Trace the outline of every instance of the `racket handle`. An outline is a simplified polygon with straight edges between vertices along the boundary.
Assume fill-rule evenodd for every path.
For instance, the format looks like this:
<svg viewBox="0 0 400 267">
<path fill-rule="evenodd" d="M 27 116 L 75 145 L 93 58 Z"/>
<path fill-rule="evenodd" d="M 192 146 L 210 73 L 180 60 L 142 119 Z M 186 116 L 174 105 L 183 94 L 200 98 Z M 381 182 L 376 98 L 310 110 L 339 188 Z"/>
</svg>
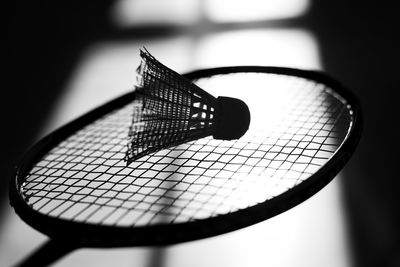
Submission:
<svg viewBox="0 0 400 267">
<path fill-rule="evenodd" d="M 63 242 L 59 242 L 52 240 L 50 240 L 45 243 L 39 248 L 26 258 L 22 261 L 16 264 L 15 267 L 36 266 L 47 266 L 63 257 L 73 250 L 77 248 L 75 245 L 68 243 Z"/>
</svg>

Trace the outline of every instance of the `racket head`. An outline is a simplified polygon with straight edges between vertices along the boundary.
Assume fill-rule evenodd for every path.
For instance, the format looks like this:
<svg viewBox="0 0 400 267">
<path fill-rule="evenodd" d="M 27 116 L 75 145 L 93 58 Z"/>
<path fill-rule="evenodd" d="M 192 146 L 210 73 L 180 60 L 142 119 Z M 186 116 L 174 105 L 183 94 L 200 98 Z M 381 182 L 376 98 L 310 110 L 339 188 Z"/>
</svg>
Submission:
<svg viewBox="0 0 400 267">
<path fill-rule="evenodd" d="M 233 141 L 217 141 L 207 138 L 193 141 L 187 144 L 150 154 L 138 160 L 133 166 L 120 169 L 117 176 L 121 178 L 112 184 L 113 193 L 105 197 L 106 204 L 96 203 L 97 211 L 91 211 L 92 216 L 103 209 L 115 208 L 114 214 L 122 209 L 110 204 L 115 199 L 122 201 L 120 197 L 112 198 L 121 184 L 123 193 L 129 192 L 128 203 L 135 205 L 124 208 L 118 218 L 125 218 L 130 214 L 131 221 L 126 222 L 88 219 L 87 215 L 83 219 L 75 215 L 68 218 L 66 213 L 74 209 L 74 205 L 89 205 L 87 197 L 101 187 L 89 187 L 91 191 L 80 199 L 72 201 L 73 195 L 62 192 L 62 187 L 67 191 L 81 181 L 94 182 L 100 176 L 79 180 L 77 175 L 72 178 L 74 184 L 65 186 L 59 181 L 66 173 L 58 175 L 53 167 L 45 166 L 45 174 L 34 174 L 42 169 L 41 162 L 54 158 L 52 151 L 88 127 L 111 116 L 119 119 L 118 111 L 124 113 L 123 117 L 132 110 L 129 106 L 135 98 L 134 91 L 122 96 L 90 112 L 50 134 L 37 143 L 23 156 L 10 183 L 10 202 L 16 212 L 25 222 L 51 238 L 73 243 L 78 246 L 101 247 L 128 246 L 156 246 L 184 242 L 217 235 L 239 229 L 270 218 L 295 206 L 312 196 L 333 179 L 350 158 L 360 138 L 362 125 L 360 105 L 354 95 L 340 84 L 321 72 L 275 67 L 239 66 L 208 69 L 191 72 L 184 76 L 196 83 L 212 85 L 214 80 L 218 86 L 236 77 L 231 85 L 243 79 L 252 79 L 259 75 L 262 81 L 277 79 L 286 84 L 284 80 L 288 79 L 288 93 L 293 94 L 290 90 L 297 88 L 296 94 L 301 93 L 300 99 L 309 98 L 303 90 L 319 90 L 320 94 L 336 100 L 346 118 L 337 126 L 335 117 L 325 120 L 325 125 L 332 124 L 321 144 L 328 141 L 327 147 L 334 147 L 325 152 L 322 146 L 315 150 L 329 153 L 320 165 L 307 172 L 303 170 L 302 178 L 268 195 L 256 194 L 259 198 L 249 200 L 245 198 L 247 189 L 252 190 L 258 187 L 257 179 L 291 180 L 283 176 L 278 176 L 279 167 L 275 167 L 274 174 L 267 173 L 272 167 L 273 157 L 267 165 L 261 166 L 265 174 L 251 174 L 253 171 L 239 170 L 242 165 L 253 170 L 257 167 L 256 163 L 248 164 L 234 163 L 239 169 L 230 172 L 238 175 L 229 177 L 219 172 L 217 168 L 224 169 L 220 163 L 224 163 L 221 157 L 228 154 L 224 152 L 216 152 L 221 147 L 235 148 L 249 146 L 249 149 L 240 150 L 238 154 L 228 153 L 232 157 L 244 160 L 243 151 L 251 154 L 248 158 L 254 159 L 253 154 L 262 150 L 265 158 L 270 156 L 269 151 L 261 147 L 270 137 L 263 138 L 255 149 L 250 137 Z M 288 162 L 293 166 L 297 165 L 288 157 L 294 155 L 298 159 L 307 148 L 300 153 L 284 152 L 285 145 L 278 145 L 278 141 L 286 140 L 277 138 L 275 144 L 282 152 L 273 154 L 275 159 L 284 153 L 286 159 L 279 161 L 280 166 Z M 139 187 L 148 190 L 143 199 L 136 199 L 139 191 L 131 190 L 125 180 L 133 176 L 132 185 L 139 181 Z M 199 153 L 191 150 L 199 146 L 202 156 L 214 155 L 210 161 L 205 158 L 190 164 L 189 150 L 193 157 Z M 216 191 L 209 193 L 205 192 L 215 180 L 221 183 Z M 249 106 L 252 116 L 249 132 L 261 122 L 253 119 L 252 105 Z M 333 116 L 338 115 L 322 102 L 318 106 Z M 174 184 L 166 190 L 162 180 L 158 178 L 160 173 L 168 181 Z M 149 211 L 143 210 L 140 215 L 131 215 L 137 209 L 143 209 L 140 204 L 144 202 Z M 248 187 L 239 195 L 235 196 L 235 184 L 239 188 Z M 156 196 L 155 203 L 162 205 L 156 208 L 148 201 Z M 125 149 L 118 154 L 116 161 L 123 160 Z M 335 134 L 332 138 L 340 140 L 335 144 L 331 144 L 331 133 Z M 181 197 L 188 192 L 195 194 L 191 198 Z M 121 126 L 117 124 L 116 128 L 104 135 L 111 135 Z M 39 204 L 44 200 L 49 202 L 50 208 L 43 209 L 47 204 Z M 91 207 L 76 211 L 80 214 L 87 212 Z M 290 116 L 299 111 L 289 111 L 285 116 Z M 208 167 L 199 166 L 203 162 L 212 164 Z M 215 170 L 214 175 L 206 173 L 208 169 Z M 97 200 L 105 201 L 97 191 Z M 114 216 L 107 212 L 102 215 L 108 218 Z M 50 203 L 55 200 L 66 202 L 59 204 Z M 232 195 L 236 197 L 234 203 L 229 202 Z M 55 212 L 65 205 L 63 213 Z M 173 172 L 179 173 L 179 179 L 174 178 Z M 300 110 L 306 108 L 310 104 L 304 103 Z M 141 181 L 141 174 L 145 176 L 147 182 Z M 277 91 L 283 90 L 279 87 L 268 90 Z M 155 186 L 148 184 L 153 181 L 159 182 Z M 147 214 L 151 214 L 151 219 L 145 220 Z M 108 174 L 107 170 L 101 169 L 102 174 Z M 78 190 L 85 190 L 85 186 L 80 186 Z M 165 166 L 164 159 L 168 159 L 169 163 Z M 165 202 L 164 206 L 159 203 L 160 199 Z M 293 105 L 298 102 L 295 95 Z M 213 202 L 215 207 L 206 206 Z M 262 186 L 272 185 L 270 181 Z M 302 134 L 304 139 L 310 134 Z M 315 141 L 307 140 L 309 145 Z M 308 162 L 307 167 L 315 164 Z M 143 174 L 135 173 L 139 169 Z M 182 185 L 187 185 L 182 189 L 178 189 Z M 335 133 L 340 132 L 340 139 Z M 315 154 L 316 161 L 321 161 Z M 286 173 L 292 169 L 285 168 Z M 179 204 L 182 199 L 187 202 Z M 102 180 L 104 185 L 109 181 Z M 324 118 L 326 112 L 319 117 Z M 219 199 L 216 203 L 213 198 Z M 252 96 L 248 90 L 247 95 Z M 96 163 L 100 169 L 101 164 Z"/>
</svg>

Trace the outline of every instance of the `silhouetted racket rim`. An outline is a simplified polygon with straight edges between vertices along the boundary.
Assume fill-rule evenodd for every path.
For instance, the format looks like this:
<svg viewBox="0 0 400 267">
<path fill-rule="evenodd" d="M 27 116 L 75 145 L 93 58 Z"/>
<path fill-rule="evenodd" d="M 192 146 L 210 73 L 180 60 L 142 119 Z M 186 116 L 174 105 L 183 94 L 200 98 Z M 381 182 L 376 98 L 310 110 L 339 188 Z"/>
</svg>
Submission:
<svg viewBox="0 0 400 267">
<path fill-rule="evenodd" d="M 11 180 L 10 193 L 10 201 L 18 215 L 27 223 L 36 229 L 46 234 L 52 239 L 63 240 L 81 246 L 101 247 L 162 245 L 194 240 L 217 235 L 238 229 L 268 219 L 293 207 L 310 197 L 330 182 L 350 158 L 360 138 L 361 132 L 361 121 L 360 108 L 358 102 L 352 93 L 334 80 L 324 74 L 319 72 L 277 67 L 239 66 L 199 70 L 183 75 L 187 78 L 194 81 L 205 78 L 238 73 L 250 73 L 275 74 L 303 78 L 326 86 L 336 94 L 346 100 L 346 105 L 350 111 L 351 121 L 345 137 L 331 157 L 314 173 L 307 178 L 286 191 L 262 202 L 247 207 L 222 214 L 198 219 L 194 217 L 183 222 L 155 223 L 133 226 L 118 226 L 74 221 L 47 215 L 33 209 L 33 204 L 27 204 L 27 198 L 21 190 L 27 176 L 39 159 L 61 142 L 95 120 L 132 102 L 135 96 L 134 92 L 126 94 L 90 112 L 50 134 L 41 140 L 25 154 L 16 169 L 16 176 Z"/>
</svg>

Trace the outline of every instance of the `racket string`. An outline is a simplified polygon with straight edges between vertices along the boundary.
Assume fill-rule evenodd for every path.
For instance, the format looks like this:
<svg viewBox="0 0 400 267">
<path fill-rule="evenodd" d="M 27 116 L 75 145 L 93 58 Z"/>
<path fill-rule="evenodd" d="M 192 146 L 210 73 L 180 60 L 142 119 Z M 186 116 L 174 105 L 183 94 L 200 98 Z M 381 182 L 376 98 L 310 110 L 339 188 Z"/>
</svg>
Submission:
<svg viewBox="0 0 400 267">
<path fill-rule="evenodd" d="M 127 166 L 124 160 L 128 131 L 132 117 L 132 103 L 101 118 L 75 133 L 59 144 L 38 161 L 27 176 L 21 190 L 28 204 L 38 211 L 47 215 L 80 222 L 119 226 L 139 226 L 163 223 L 179 223 L 226 214 L 263 202 L 280 194 L 300 183 L 310 176 L 332 156 L 346 137 L 346 128 L 351 121 L 348 108 L 337 96 L 327 93 L 328 88 L 297 78 L 290 81 L 287 89 L 291 97 L 287 99 L 279 112 L 283 119 L 272 129 L 260 127 L 252 129 L 238 141 L 225 141 L 204 138 L 186 143 L 175 147 L 144 155 Z M 287 76 L 280 75 L 281 82 L 287 84 Z"/>
</svg>

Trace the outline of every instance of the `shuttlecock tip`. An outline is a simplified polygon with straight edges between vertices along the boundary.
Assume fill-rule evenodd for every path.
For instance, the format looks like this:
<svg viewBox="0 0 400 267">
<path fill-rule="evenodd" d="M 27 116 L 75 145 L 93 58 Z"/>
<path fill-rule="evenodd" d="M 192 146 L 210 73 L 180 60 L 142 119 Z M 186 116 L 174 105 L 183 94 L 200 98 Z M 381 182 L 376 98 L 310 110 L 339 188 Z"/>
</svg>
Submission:
<svg viewBox="0 0 400 267">
<path fill-rule="evenodd" d="M 245 102 L 239 99 L 221 96 L 217 98 L 217 124 L 216 129 L 213 135 L 213 138 L 218 139 L 229 140 L 238 139 L 245 134 L 249 127 L 250 123 L 250 112 L 248 107 Z"/>
</svg>

